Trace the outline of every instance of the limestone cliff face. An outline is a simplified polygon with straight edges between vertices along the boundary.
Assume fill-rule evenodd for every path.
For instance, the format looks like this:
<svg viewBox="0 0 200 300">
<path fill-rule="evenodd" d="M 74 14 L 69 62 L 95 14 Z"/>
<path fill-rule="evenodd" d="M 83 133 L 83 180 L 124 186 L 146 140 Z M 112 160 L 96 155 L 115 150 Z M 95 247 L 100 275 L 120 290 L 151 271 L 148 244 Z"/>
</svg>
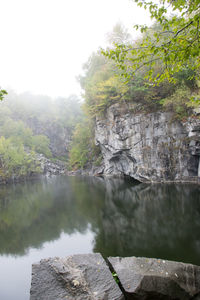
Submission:
<svg viewBox="0 0 200 300">
<path fill-rule="evenodd" d="M 200 175 L 200 169 L 199 165 L 200 155 L 200 119 L 191 118 L 183 122 L 173 120 L 172 114 L 167 112 L 143 113 L 134 113 L 134 108 L 131 104 L 127 105 L 114 104 L 108 109 L 104 118 L 97 117 L 96 122 L 96 142 L 100 147 L 102 152 L 104 163 L 104 168 L 103 173 L 106 175 L 128 175 L 142 182 L 149 182 L 184 181 L 198 182 Z"/>
<path fill-rule="evenodd" d="M 59 124 L 52 122 L 51 123 L 43 121 L 44 122 L 40 122 L 35 118 L 31 118 L 27 121 L 27 125 L 32 129 L 34 134 L 36 135 L 40 135 L 41 134 L 45 135 L 49 138 L 50 142 L 50 148 L 52 152 L 53 156 L 58 157 L 65 156 L 65 158 L 68 154 L 68 152 L 69 144 L 71 140 L 71 133 L 69 129 Z"/>
</svg>

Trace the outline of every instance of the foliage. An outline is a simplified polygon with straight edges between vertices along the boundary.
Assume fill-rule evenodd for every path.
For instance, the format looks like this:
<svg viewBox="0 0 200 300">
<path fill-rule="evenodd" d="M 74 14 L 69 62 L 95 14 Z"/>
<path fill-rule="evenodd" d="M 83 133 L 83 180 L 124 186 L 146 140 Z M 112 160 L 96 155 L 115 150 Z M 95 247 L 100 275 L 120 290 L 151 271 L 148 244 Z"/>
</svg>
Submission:
<svg viewBox="0 0 200 300">
<path fill-rule="evenodd" d="M 112 272 L 112 275 L 117 284 L 119 284 L 120 281 L 119 280 L 118 276 L 116 272 Z"/>
<path fill-rule="evenodd" d="M 15 121 L 10 118 L 7 118 L 0 128 L 0 132 L 4 137 L 13 139 L 14 142 L 14 140 L 17 142 L 22 143 L 26 146 L 31 146 L 31 137 L 33 134 L 31 129 L 26 127 L 24 123 L 21 121 Z"/>
<path fill-rule="evenodd" d="M 100 154 L 99 149 L 96 145 L 95 147 L 94 138 L 94 129 L 93 131 L 94 125 L 91 119 L 84 119 L 82 122 L 77 124 L 74 133 L 73 132 L 71 147 L 69 157 L 69 165 L 71 169 L 75 170 L 80 168 L 82 169 L 87 166 L 87 164 L 93 161 L 97 164 L 99 164 L 99 156 Z"/>
<path fill-rule="evenodd" d="M 50 142 L 48 137 L 44 135 L 34 135 L 33 137 L 32 135 L 31 143 L 32 149 L 34 149 L 37 153 L 41 153 L 45 155 L 45 156 L 49 158 L 53 156 L 52 155 L 51 151 L 49 147 Z"/>
<path fill-rule="evenodd" d="M 178 84 L 179 85 L 183 86 L 184 85 L 190 89 L 192 91 L 197 91 L 198 93 L 198 86 L 196 78 L 197 74 L 197 70 L 193 70 L 187 67 L 185 67 L 183 66 L 181 70 L 178 73 L 174 74 L 174 76 Z"/>
<path fill-rule="evenodd" d="M 36 173 L 40 172 L 40 168 L 37 164 L 35 158 L 35 154 L 34 152 L 26 153 L 22 144 L 13 144 L 13 143 L 10 139 L 6 139 L 3 135 L 0 139 L 0 176 L 5 180 L 12 178 L 15 179 L 22 176 L 27 176 L 27 174 L 31 175 L 32 173 Z"/>
<path fill-rule="evenodd" d="M 124 102 L 131 101 L 140 104 L 143 110 L 150 111 L 160 109 L 162 104 L 161 100 L 172 95 L 176 89 L 184 84 L 189 87 L 192 91 L 199 89 L 195 77 L 196 71 L 186 67 L 182 67 L 182 70 L 176 73 L 176 82 L 170 82 L 166 79 L 163 78 L 162 82 L 156 85 L 150 82 L 145 76 L 148 71 L 147 65 L 140 69 L 131 77 L 126 81 L 120 76 L 116 61 L 109 60 L 98 51 L 97 53 L 93 53 L 84 66 L 84 74 L 79 79 L 84 92 L 85 103 L 84 104 L 84 110 L 88 113 L 90 117 L 94 117 L 105 112 L 110 105 L 117 102 Z M 117 32 L 119 35 L 119 40 L 124 41 L 125 45 L 127 45 L 127 33 L 125 29 L 119 27 L 114 33 L 114 41 L 117 41 Z M 155 77 L 161 72 L 162 64 L 158 63 L 155 63 L 153 73 Z M 154 31 L 158 30 L 159 26 L 154 26 Z M 123 31 L 125 35 L 123 40 Z M 111 48 L 110 52 L 115 50 Z M 111 38 L 113 35 L 110 34 Z"/>
<path fill-rule="evenodd" d="M 190 107 L 194 107 L 194 105 L 192 105 L 190 98 L 191 98 L 191 94 L 190 89 L 185 86 L 181 86 L 183 87 L 177 88 L 177 89 L 172 95 L 160 101 L 164 109 L 172 111 L 176 112 L 175 113 L 176 118 L 181 119 L 190 115 L 191 111 Z"/>
<path fill-rule="evenodd" d="M 85 112 L 89 114 L 92 118 L 93 117 L 99 114 L 103 114 L 109 106 L 116 102 L 123 101 L 127 99 L 128 91 L 128 86 L 125 85 L 123 81 L 116 73 L 117 71 L 114 64 L 103 57 L 103 56 L 100 52 L 96 52 L 98 53 L 92 55 L 84 66 L 85 74 L 79 77 L 79 79 L 81 86 L 84 90 L 84 94 L 85 102 L 83 106 Z"/>
<path fill-rule="evenodd" d="M 9 140 L 16 144 L 25 146 L 39 153 L 41 153 L 48 157 L 49 157 L 53 156 L 49 148 L 49 142 L 50 144 L 48 137 L 43 135 L 33 135 L 33 133 L 31 129 L 26 126 L 24 122 L 20 121 L 15 121 L 10 118 L 6 118 L 4 123 L 0 127 L 0 134 L 6 138 L 9 138 Z"/>
<path fill-rule="evenodd" d="M 2 101 L 4 97 L 7 93 L 7 91 L 2 89 L 0 89 L 0 101 Z"/>
<path fill-rule="evenodd" d="M 84 96 L 83 94 L 85 100 L 84 109 L 86 113 L 93 117 L 99 114 L 103 114 L 109 106 L 116 102 L 126 101 L 130 99 L 129 87 L 124 84 L 124 79 L 119 77 L 119 72 L 116 64 L 102 55 L 101 51 L 97 51 L 96 53 L 93 53 L 85 64 L 83 68 L 84 74 L 79 77 L 79 79 L 81 86 L 84 91 Z M 114 27 L 112 32 L 108 34 L 108 40 L 110 44 L 119 41 L 124 43 L 128 43 L 130 39 L 130 35 L 127 30 L 122 24 L 118 23 Z"/>
<path fill-rule="evenodd" d="M 107 105 L 107 101 L 109 101 L 109 99 L 105 99 L 105 97 L 100 98 L 102 97 L 99 93 L 101 89 L 101 85 L 109 79 L 112 73 L 112 70 L 110 64 L 107 64 L 106 59 L 99 53 L 93 53 L 84 66 L 84 68 L 85 74 L 79 77 L 79 79 L 81 86 L 84 90 L 84 97 L 85 101 L 84 106 L 83 106 L 86 113 L 89 113 L 89 115 L 94 116 L 98 110 L 103 111 L 103 110 Z M 100 103 L 97 101 L 101 99 Z M 98 108 L 95 107 L 98 106 Z"/>
<path fill-rule="evenodd" d="M 138 0 L 134 0 L 139 6 L 149 10 L 151 18 L 155 20 L 156 24 L 150 28 L 144 25 L 140 26 L 135 24 L 135 28 L 140 30 L 143 35 L 142 39 L 138 39 L 135 43 L 123 44 L 125 43 L 116 43 L 114 49 L 109 49 L 106 51 L 102 51 L 105 56 L 115 61 L 123 74 L 126 78 L 131 77 L 135 74 L 137 70 L 145 69 L 145 76 L 152 81 L 157 84 L 166 79 L 170 81 L 175 81 L 175 74 L 181 71 L 185 68 L 192 70 L 198 70 L 200 65 L 199 54 L 200 50 L 199 37 L 200 5 L 199 0 L 195 0 L 191 1 L 187 0 L 181 0 L 175 1 L 167 0 L 163 0 L 159 3 L 155 1 Z M 162 62 L 162 67 L 160 71 L 155 73 L 154 71 L 159 62 Z M 166 16 L 169 9 L 170 9 L 177 14 L 170 17 Z M 198 77 L 198 73 L 194 72 L 191 77 Z"/>
<path fill-rule="evenodd" d="M 175 83 L 170 83 L 166 80 L 158 85 L 154 85 L 150 83 L 145 78 L 144 71 L 140 70 L 125 84 L 124 80 L 118 75 L 115 64 L 102 56 L 98 51 L 97 53 L 92 55 L 85 66 L 85 74 L 80 77 L 80 81 L 81 85 L 84 90 L 84 94 L 85 102 L 83 107 L 90 117 L 94 117 L 97 115 L 103 115 L 107 108 L 111 105 L 115 103 L 131 101 L 141 104 L 146 111 L 160 108 L 160 100 L 171 95 L 175 91 L 176 87 Z M 182 81 L 182 79 L 177 79 L 178 83 Z"/>
</svg>

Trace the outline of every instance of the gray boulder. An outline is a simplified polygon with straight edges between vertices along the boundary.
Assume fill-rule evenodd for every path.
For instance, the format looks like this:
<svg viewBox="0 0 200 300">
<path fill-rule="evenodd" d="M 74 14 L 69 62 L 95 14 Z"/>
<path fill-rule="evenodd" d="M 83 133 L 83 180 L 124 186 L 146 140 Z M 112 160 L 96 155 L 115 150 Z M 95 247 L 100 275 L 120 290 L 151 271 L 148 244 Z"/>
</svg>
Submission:
<svg viewBox="0 0 200 300">
<path fill-rule="evenodd" d="M 200 267 L 194 265 L 177 262 L 167 261 L 160 259 L 154 259 L 130 257 L 126 258 L 115 257 L 111 257 L 107 259 L 111 265 L 111 268 L 116 272 L 125 295 L 127 299 L 145 299 L 152 300 L 156 299 L 165 300 L 174 299 L 178 300 L 195 299 L 199 299 L 200 291 Z"/>
<path fill-rule="evenodd" d="M 41 260 L 40 263 L 32 265 L 32 280 L 30 300 L 59 300 L 63 299 L 72 300 L 123 300 L 124 298 L 123 294 L 114 280 L 109 268 L 100 254 L 87 254 L 83 255 L 74 255 L 64 258 L 52 258 Z"/>
</svg>

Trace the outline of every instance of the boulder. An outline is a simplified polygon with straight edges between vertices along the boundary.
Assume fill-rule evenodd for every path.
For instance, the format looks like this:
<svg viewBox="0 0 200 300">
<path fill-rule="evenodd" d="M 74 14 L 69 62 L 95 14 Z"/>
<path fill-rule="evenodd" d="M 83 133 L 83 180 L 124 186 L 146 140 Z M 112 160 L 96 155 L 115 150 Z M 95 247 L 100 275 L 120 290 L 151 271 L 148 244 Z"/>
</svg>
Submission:
<svg viewBox="0 0 200 300">
<path fill-rule="evenodd" d="M 59 300 L 63 299 L 72 300 L 121 300 L 125 299 L 121 291 L 115 281 L 106 263 L 100 254 L 85 254 L 81 255 L 74 255 L 64 258 L 56 258 L 42 259 L 40 263 L 32 265 L 32 282 L 30 300 Z"/>
<path fill-rule="evenodd" d="M 117 275 L 119 279 L 121 287 L 124 292 L 126 299 L 133 299 L 154 300 L 158 299 L 163 300 L 169 300 L 173 299 L 179 300 L 196 299 L 200 299 L 200 267 L 193 265 L 179 262 L 175 262 L 159 259 L 129 257 L 125 258 L 115 257 L 110 257 L 108 260 L 113 270 Z"/>
</svg>

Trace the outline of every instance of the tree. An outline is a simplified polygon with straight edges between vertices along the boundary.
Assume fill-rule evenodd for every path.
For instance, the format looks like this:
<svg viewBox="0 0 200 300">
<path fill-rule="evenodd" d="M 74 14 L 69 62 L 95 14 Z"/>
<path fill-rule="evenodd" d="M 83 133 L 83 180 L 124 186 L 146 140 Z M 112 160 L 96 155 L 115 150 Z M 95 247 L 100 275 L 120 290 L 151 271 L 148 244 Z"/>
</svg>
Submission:
<svg viewBox="0 0 200 300">
<path fill-rule="evenodd" d="M 107 35 L 107 40 L 109 44 L 111 44 L 118 43 L 123 44 L 121 43 L 126 44 L 130 43 L 131 39 L 131 36 L 127 29 L 128 28 L 125 28 L 123 24 L 119 22 L 113 27 L 113 29 L 111 33 L 110 31 Z"/>
<path fill-rule="evenodd" d="M 31 145 L 35 152 L 44 154 L 45 156 L 49 158 L 53 156 L 52 155 L 51 151 L 49 147 L 50 143 L 50 141 L 48 137 L 44 135 L 36 135 L 32 136 L 32 145 Z"/>
<path fill-rule="evenodd" d="M 156 1 L 140 0 L 134 0 L 139 6 L 149 10 L 151 18 L 157 22 L 153 27 L 149 28 L 145 26 L 134 25 L 136 29 L 141 31 L 143 37 L 134 44 L 115 43 L 115 49 L 102 50 L 103 54 L 109 58 L 114 60 L 122 71 L 122 75 L 129 79 L 138 70 L 145 68 L 145 74 L 147 78 L 155 83 L 159 83 L 167 78 L 170 81 L 175 81 L 175 74 L 182 70 L 183 67 L 188 69 L 193 70 L 192 77 L 198 77 L 198 72 L 196 72 L 200 66 L 200 59 L 199 55 L 200 51 L 200 29 L 199 25 L 200 19 L 200 4 L 199 0 L 178 0 L 174 1 L 170 0 L 160 0 L 159 5 Z M 155 67 L 162 62 L 162 67 L 160 72 L 154 72 Z M 177 14 L 170 17 L 166 13 L 170 10 Z"/>
<path fill-rule="evenodd" d="M 69 157 L 69 165 L 72 169 L 85 168 L 83 167 L 90 161 L 93 156 L 94 141 L 93 136 L 93 132 L 91 125 L 92 125 L 90 120 L 84 119 L 82 122 L 77 124 L 75 129 L 73 133 L 70 152 Z"/>
<path fill-rule="evenodd" d="M 14 143 L 9 139 L 6 139 L 3 135 L 0 139 L 0 177 L 6 180 L 19 178 L 20 177 L 29 175 L 33 173 L 40 173 L 41 169 L 37 161 L 36 162 L 35 154 L 33 151 L 29 153 L 26 153 L 22 144 L 18 144 Z"/>
<path fill-rule="evenodd" d="M 6 90 L 4 90 L 0 89 L 0 101 L 2 101 L 4 97 L 7 93 Z"/>
<path fill-rule="evenodd" d="M 84 91 L 85 102 L 83 106 L 84 111 L 92 117 L 93 117 L 99 114 L 103 114 L 109 106 L 116 102 L 119 102 L 125 100 L 127 95 L 128 90 L 128 86 L 124 85 L 124 80 L 118 76 L 116 76 L 118 71 L 113 62 L 107 59 L 98 51 L 91 56 L 88 61 L 84 66 L 85 74 L 79 77 L 80 84 Z"/>
</svg>

